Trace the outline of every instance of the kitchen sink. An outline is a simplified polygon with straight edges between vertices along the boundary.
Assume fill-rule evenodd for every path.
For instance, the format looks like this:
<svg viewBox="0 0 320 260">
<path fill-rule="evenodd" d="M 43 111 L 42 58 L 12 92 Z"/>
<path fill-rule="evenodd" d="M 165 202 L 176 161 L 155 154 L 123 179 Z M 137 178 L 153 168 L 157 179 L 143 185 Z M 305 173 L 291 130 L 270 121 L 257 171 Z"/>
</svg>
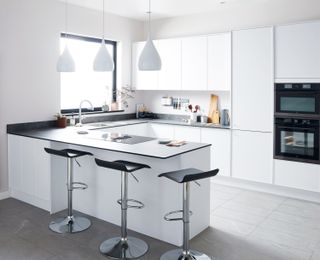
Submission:
<svg viewBox="0 0 320 260">
<path fill-rule="evenodd" d="M 83 126 L 86 126 L 88 130 L 92 130 L 97 129 L 105 128 L 113 126 L 114 124 L 110 122 L 98 122 L 94 123 L 88 123 Z"/>
</svg>

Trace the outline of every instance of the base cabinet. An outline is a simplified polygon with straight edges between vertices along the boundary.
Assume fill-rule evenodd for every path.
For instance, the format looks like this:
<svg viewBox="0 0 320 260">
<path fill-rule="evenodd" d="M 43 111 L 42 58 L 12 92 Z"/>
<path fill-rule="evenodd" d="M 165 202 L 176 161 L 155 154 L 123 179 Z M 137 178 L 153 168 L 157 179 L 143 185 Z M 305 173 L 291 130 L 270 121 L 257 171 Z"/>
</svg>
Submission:
<svg viewBox="0 0 320 260">
<path fill-rule="evenodd" d="M 50 156 L 44 151 L 44 147 L 50 147 L 50 142 L 37 139 L 13 135 L 8 135 L 8 160 L 9 182 L 9 186 L 12 197 L 44 209 L 50 210 L 50 202 L 51 198 L 50 194 L 51 190 L 50 184 L 51 168 Z"/>
<path fill-rule="evenodd" d="M 314 164 L 295 162 L 286 161 L 280 160 L 274 160 L 275 170 L 275 184 L 277 185 L 306 190 L 311 191 L 320 192 L 320 165 Z"/>
<path fill-rule="evenodd" d="M 201 142 L 201 135 L 200 128 L 195 127 L 183 126 L 174 126 L 174 139 L 180 141 L 185 140 L 183 141 L 194 142 Z"/>
<path fill-rule="evenodd" d="M 219 168 L 219 176 L 225 176 L 230 177 L 231 175 L 230 169 L 231 145 L 231 135 L 230 130 L 220 129 L 207 129 L 203 128 L 201 131 L 201 142 L 208 143 L 212 144 L 211 148 L 211 169 Z"/>
<path fill-rule="evenodd" d="M 273 137 L 272 133 L 267 133 L 233 130 L 232 137 L 232 177 L 242 179 L 264 183 L 272 184 L 273 174 L 273 143 L 272 139 Z"/>
<path fill-rule="evenodd" d="M 156 138 L 170 139 L 174 139 L 174 130 L 173 126 L 164 124 L 152 124 L 152 123 L 148 125 L 148 136 Z"/>
</svg>

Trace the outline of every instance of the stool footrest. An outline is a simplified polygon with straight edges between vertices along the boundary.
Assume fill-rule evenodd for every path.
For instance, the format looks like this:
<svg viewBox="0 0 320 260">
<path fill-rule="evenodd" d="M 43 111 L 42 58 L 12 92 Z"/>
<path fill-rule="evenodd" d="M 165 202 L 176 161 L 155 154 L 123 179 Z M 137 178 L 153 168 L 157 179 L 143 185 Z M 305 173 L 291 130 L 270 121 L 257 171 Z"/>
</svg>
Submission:
<svg viewBox="0 0 320 260">
<path fill-rule="evenodd" d="M 177 218 L 173 218 L 169 216 L 172 215 L 176 214 L 181 213 L 183 214 L 183 210 L 175 210 L 177 211 L 172 211 L 166 214 L 165 213 L 164 219 L 167 221 L 182 221 L 183 219 L 183 217 Z M 191 211 L 189 211 L 189 215 L 192 216 L 193 214 L 193 212 Z"/>
<path fill-rule="evenodd" d="M 128 204 L 127 207 L 130 208 L 141 209 L 145 207 L 145 205 L 141 202 L 137 200 L 131 199 L 127 199 L 127 204 Z M 122 200 L 120 199 L 116 201 L 118 202 L 117 203 L 120 205 L 122 205 Z M 134 204 L 136 205 L 132 204 L 129 204 L 128 202 L 136 203 Z"/>
<path fill-rule="evenodd" d="M 80 182 L 72 182 L 72 189 L 80 189 L 84 190 L 88 188 L 88 185 L 84 183 Z"/>
</svg>

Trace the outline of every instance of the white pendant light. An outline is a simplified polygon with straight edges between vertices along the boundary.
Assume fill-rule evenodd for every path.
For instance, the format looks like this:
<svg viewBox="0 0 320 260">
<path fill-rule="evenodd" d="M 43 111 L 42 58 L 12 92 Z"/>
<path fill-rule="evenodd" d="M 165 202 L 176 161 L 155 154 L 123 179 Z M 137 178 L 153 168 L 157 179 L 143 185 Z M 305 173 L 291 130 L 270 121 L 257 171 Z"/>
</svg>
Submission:
<svg viewBox="0 0 320 260">
<path fill-rule="evenodd" d="M 114 69 L 114 63 L 112 58 L 108 51 L 105 43 L 104 34 L 104 23 L 105 9 L 104 0 L 102 0 L 103 2 L 103 12 L 102 27 L 103 35 L 101 45 L 97 54 L 94 60 L 93 66 L 93 70 L 96 71 L 102 72 L 107 71 L 113 71 Z"/>
<path fill-rule="evenodd" d="M 141 53 L 139 60 L 139 65 L 138 63 L 139 70 L 144 71 L 154 71 L 161 70 L 161 59 L 159 54 L 157 51 L 151 38 L 151 0 L 149 0 L 149 4 L 148 19 L 149 19 L 148 24 L 149 29 L 148 30 L 148 37 L 145 45 Z"/>
<path fill-rule="evenodd" d="M 70 52 L 68 48 L 68 36 L 67 32 L 68 28 L 67 26 L 68 18 L 68 4 L 67 0 L 65 2 L 65 22 L 66 38 L 66 42 L 65 47 L 63 52 L 59 57 L 57 64 L 57 71 L 60 72 L 74 72 L 75 70 L 75 63 Z"/>
</svg>

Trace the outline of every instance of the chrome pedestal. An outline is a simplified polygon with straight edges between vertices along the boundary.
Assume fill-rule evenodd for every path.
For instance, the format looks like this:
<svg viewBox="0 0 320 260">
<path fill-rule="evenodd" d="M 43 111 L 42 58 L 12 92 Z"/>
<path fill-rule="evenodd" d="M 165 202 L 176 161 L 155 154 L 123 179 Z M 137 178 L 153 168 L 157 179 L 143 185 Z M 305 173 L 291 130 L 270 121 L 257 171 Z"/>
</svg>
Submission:
<svg viewBox="0 0 320 260">
<path fill-rule="evenodd" d="M 143 204 L 137 201 L 128 199 L 128 173 L 123 171 L 121 173 L 121 199 L 117 201 L 121 206 L 121 237 L 117 237 L 106 240 L 100 244 L 100 252 L 105 255 L 112 258 L 117 259 L 134 259 L 139 258 L 146 254 L 148 250 L 148 247 L 147 243 L 140 239 L 133 237 L 127 236 L 127 208 L 142 208 Z M 138 206 L 134 206 L 128 205 L 128 201 L 133 201 L 139 204 Z"/>
<path fill-rule="evenodd" d="M 142 240 L 134 237 L 129 237 L 124 241 L 120 238 L 122 237 L 117 237 L 109 239 L 103 242 L 100 246 L 100 252 L 103 254 L 116 259 L 135 259 L 140 257 L 147 253 L 148 249 L 148 245 Z"/>
<path fill-rule="evenodd" d="M 64 218 L 59 218 L 50 222 L 49 227 L 52 231 L 59 233 L 77 233 L 83 231 L 87 229 L 91 226 L 91 221 L 85 217 L 75 216 L 73 214 L 72 197 L 74 189 L 86 189 L 88 185 L 81 183 L 77 182 L 73 182 L 73 158 L 67 158 L 67 180 L 68 202 L 68 216 Z"/>
<path fill-rule="evenodd" d="M 59 233 L 75 233 L 80 232 L 89 228 L 91 224 L 90 220 L 84 217 L 74 216 L 71 218 L 68 217 L 64 218 L 59 218 L 51 222 L 50 221 L 49 228 L 53 231 Z"/>
<path fill-rule="evenodd" d="M 182 249 L 176 249 L 167 252 L 161 256 L 160 260 L 210 260 L 212 259 L 208 256 L 200 252 L 194 250 L 190 250 L 187 254 L 185 252 L 184 254 Z"/>
<path fill-rule="evenodd" d="M 211 258 L 205 254 L 194 250 L 190 250 L 189 242 L 190 234 L 190 216 L 192 213 L 189 208 L 190 200 L 190 183 L 186 181 L 183 185 L 183 203 L 182 218 L 173 218 L 171 219 L 168 217 L 171 213 L 170 213 L 165 215 L 164 219 L 168 221 L 172 221 L 183 220 L 183 245 L 182 249 L 177 249 L 169 251 L 163 254 L 160 259 L 163 260 L 211 260 Z M 180 211 L 175 211 L 172 213 L 176 213 Z"/>
</svg>

